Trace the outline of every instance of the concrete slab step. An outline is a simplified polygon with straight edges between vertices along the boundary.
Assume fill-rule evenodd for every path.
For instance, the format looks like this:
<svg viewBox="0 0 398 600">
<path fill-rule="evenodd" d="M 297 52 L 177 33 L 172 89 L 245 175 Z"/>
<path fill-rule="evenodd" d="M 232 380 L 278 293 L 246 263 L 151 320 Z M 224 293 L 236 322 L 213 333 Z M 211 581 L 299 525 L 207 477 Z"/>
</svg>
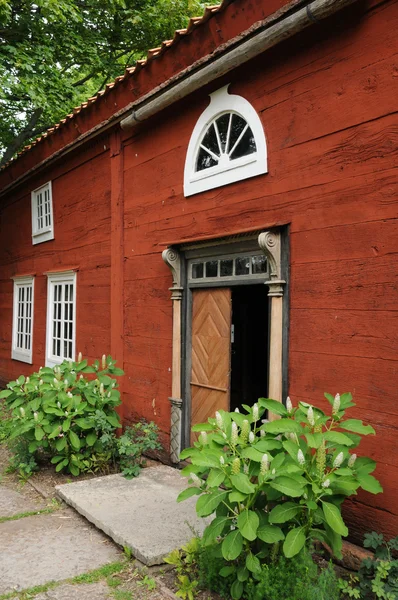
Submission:
<svg viewBox="0 0 398 600">
<path fill-rule="evenodd" d="M 24 589 L 54 581 L 60 581 L 98 568 L 106 564 L 120 560 L 123 556 L 113 543 L 73 511 L 66 509 L 55 513 L 27 517 L 17 520 L 0 523 L 0 595 L 10 592 Z"/>
<path fill-rule="evenodd" d="M 34 511 L 44 507 L 35 504 L 19 493 L 0 484 L 0 517 L 11 517 L 22 513 Z"/>
<path fill-rule="evenodd" d="M 134 556 L 148 566 L 162 563 L 165 556 L 186 543 L 197 533 L 201 534 L 207 523 L 196 516 L 195 508 L 197 497 L 193 497 L 177 505 L 176 499 L 181 490 L 187 488 L 187 481 L 176 468 L 161 466 L 144 469 L 136 479 L 128 480 L 118 474 L 57 486 L 56 491 L 60 497 L 113 539 L 116 543 L 130 548 Z"/>
</svg>

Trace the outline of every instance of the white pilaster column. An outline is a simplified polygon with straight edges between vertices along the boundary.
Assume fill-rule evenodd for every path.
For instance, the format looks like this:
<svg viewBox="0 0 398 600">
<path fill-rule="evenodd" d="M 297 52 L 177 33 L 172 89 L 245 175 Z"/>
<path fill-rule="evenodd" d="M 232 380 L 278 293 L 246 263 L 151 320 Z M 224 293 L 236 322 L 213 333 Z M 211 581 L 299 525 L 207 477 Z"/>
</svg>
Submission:
<svg viewBox="0 0 398 600">
<path fill-rule="evenodd" d="M 270 280 L 264 283 L 269 287 L 268 295 L 271 299 L 270 349 L 269 364 L 269 382 L 268 397 L 282 402 L 282 363 L 283 315 L 283 289 L 286 282 L 281 279 L 281 244 L 279 232 L 268 231 L 260 234 L 258 240 L 259 246 L 266 256 L 268 260 L 270 272 Z M 270 418 L 276 418 L 273 414 Z"/>
<path fill-rule="evenodd" d="M 169 267 L 172 273 L 173 280 L 173 284 L 170 290 L 172 292 L 171 297 L 173 304 L 173 320 L 172 343 L 172 394 L 169 399 L 171 403 L 171 425 L 170 452 L 172 463 L 178 463 L 181 449 L 182 406 L 183 402 L 181 396 L 181 311 L 183 288 L 181 285 L 181 257 L 177 250 L 173 248 L 168 248 L 162 252 L 162 258 Z"/>
</svg>

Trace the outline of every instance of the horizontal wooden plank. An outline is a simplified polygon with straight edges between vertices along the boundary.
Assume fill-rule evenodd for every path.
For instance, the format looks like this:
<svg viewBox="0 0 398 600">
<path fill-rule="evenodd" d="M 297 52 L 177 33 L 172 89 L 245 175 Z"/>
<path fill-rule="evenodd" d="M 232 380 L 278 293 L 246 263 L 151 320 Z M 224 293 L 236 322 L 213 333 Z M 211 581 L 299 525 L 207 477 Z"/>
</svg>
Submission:
<svg viewBox="0 0 398 600">
<path fill-rule="evenodd" d="M 333 309 L 296 309 L 292 308 L 290 312 L 290 325 L 289 342 L 292 350 L 302 352 L 337 354 L 341 356 L 350 356 L 398 360 L 398 311 L 369 310 L 365 311 Z"/>
<path fill-rule="evenodd" d="M 343 512 L 344 518 L 349 528 L 349 539 L 359 545 L 363 546 L 363 537 L 365 533 L 369 533 L 373 531 L 384 534 L 387 540 L 395 537 L 398 530 L 398 516 L 393 512 L 385 510 L 381 510 L 376 507 L 369 507 L 357 501 L 347 500 L 343 506 Z"/>
<path fill-rule="evenodd" d="M 398 218 L 386 220 L 374 221 L 363 223 L 355 223 L 337 226 L 292 233 L 290 240 L 291 263 L 294 264 L 329 261 L 345 259 L 366 258 L 378 257 L 398 252 Z"/>
<path fill-rule="evenodd" d="M 338 392 L 349 391 L 353 393 L 355 400 L 360 408 L 366 410 L 372 410 L 377 409 L 390 415 L 386 420 L 387 422 L 398 415 L 398 405 L 396 401 L 396 391 L 398 380 L 398 362 L 394 361 L 370 358 L 347 357 L 336 354 L 325 354 L 289 351 L 289 393 L 292 397 L 301 399 L 310 398 L 318 402 L 322 399 L 325 391 L 334 394 Z"/>
</svg>

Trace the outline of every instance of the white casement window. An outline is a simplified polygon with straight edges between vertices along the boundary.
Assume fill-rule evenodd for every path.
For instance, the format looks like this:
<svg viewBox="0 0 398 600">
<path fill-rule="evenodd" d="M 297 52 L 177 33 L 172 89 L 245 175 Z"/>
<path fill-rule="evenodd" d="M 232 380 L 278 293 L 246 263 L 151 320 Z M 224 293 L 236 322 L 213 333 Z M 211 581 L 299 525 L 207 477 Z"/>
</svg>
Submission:
<svg viewBox="0 0 398 600">
<path fill-rule="evenodd" d="M 228 94 L 228 85 L 210 94 L 210 104 L 200 117 L 192 133 L 187 152 L 184 174 L 184 195 L 189 196 L 207 190 L 252 177 L 267 172 L 267 150 L 265 137 L 261 121 L 256 111 L 247 100 L 240 96 Z"/>
<path fill-rule="evenodd" d="M 66 359 L 74 360 L 75 354 L 76 307 L 76 273 L 72 271 L 58 273 L 48 273 L 47 326 L 46 361 L 46 365 L 52 367 L 63 362 Z"/>
<path fill-rule="evenodd" d="M 33 191 L 31 195 L 32 217 L 32 243 L 36 244 L 54 239 L 53 209 L 52 200 L 52 189 L 51 182 L 48 183 Z"/>
<path fill-rule="evenodd" d="M 12 351 L 11 355 L 13 359 L 32 364 L 33 327 L 34 288 L 34 280 L 33 276 L 27 276 L 14 278 L 13 307 Z"/>
</svg>

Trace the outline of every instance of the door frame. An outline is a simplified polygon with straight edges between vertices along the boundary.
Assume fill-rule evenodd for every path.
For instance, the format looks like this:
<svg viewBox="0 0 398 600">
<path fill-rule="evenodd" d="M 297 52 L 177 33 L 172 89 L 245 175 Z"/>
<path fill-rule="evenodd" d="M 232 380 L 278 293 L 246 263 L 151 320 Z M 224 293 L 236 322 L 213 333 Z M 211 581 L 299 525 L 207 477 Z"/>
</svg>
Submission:
<svg viewBox="0 0 398 600">
<path fill-rule="evenodd" d="M 191 422 L 191 393 L 190 389 L 192 338 L 192 293 L 195 288 L 229 287 L 245 285 L 268 285 L 270 304 L 268 311 L 278 315 L 278 324 L 270 335 L 278 338 L 277 350 L 271 359 L 269 348 L 268 370 L 271 361 L 277 366 L 279 383 L 274 388 L 274 398 L 281 401 L 286 398 L 288 387 L 288 301 L 289 238 L 287 228 L 275 230 L 253 232 L 226 238 L 186 244 L 181 244 L 178 248 L 170 247 L 163 252 L 162 257 L 171 270 L 173 277 L 172 295 L 173 305 L 173 359 L 172 376 L 171 419 L 171 460 L 175 463 L 179 462 L 179 451 L 185 447 L 189 446 Z M 239 278 L 216 278 L 204 279 L 196 282 L 189 277 L 189 269 L 193 260 L 204 260 L 229 255 L 249 254 L 256 255 L 265 254 L 268 265 L 267 273 Z"/>
</svg>

